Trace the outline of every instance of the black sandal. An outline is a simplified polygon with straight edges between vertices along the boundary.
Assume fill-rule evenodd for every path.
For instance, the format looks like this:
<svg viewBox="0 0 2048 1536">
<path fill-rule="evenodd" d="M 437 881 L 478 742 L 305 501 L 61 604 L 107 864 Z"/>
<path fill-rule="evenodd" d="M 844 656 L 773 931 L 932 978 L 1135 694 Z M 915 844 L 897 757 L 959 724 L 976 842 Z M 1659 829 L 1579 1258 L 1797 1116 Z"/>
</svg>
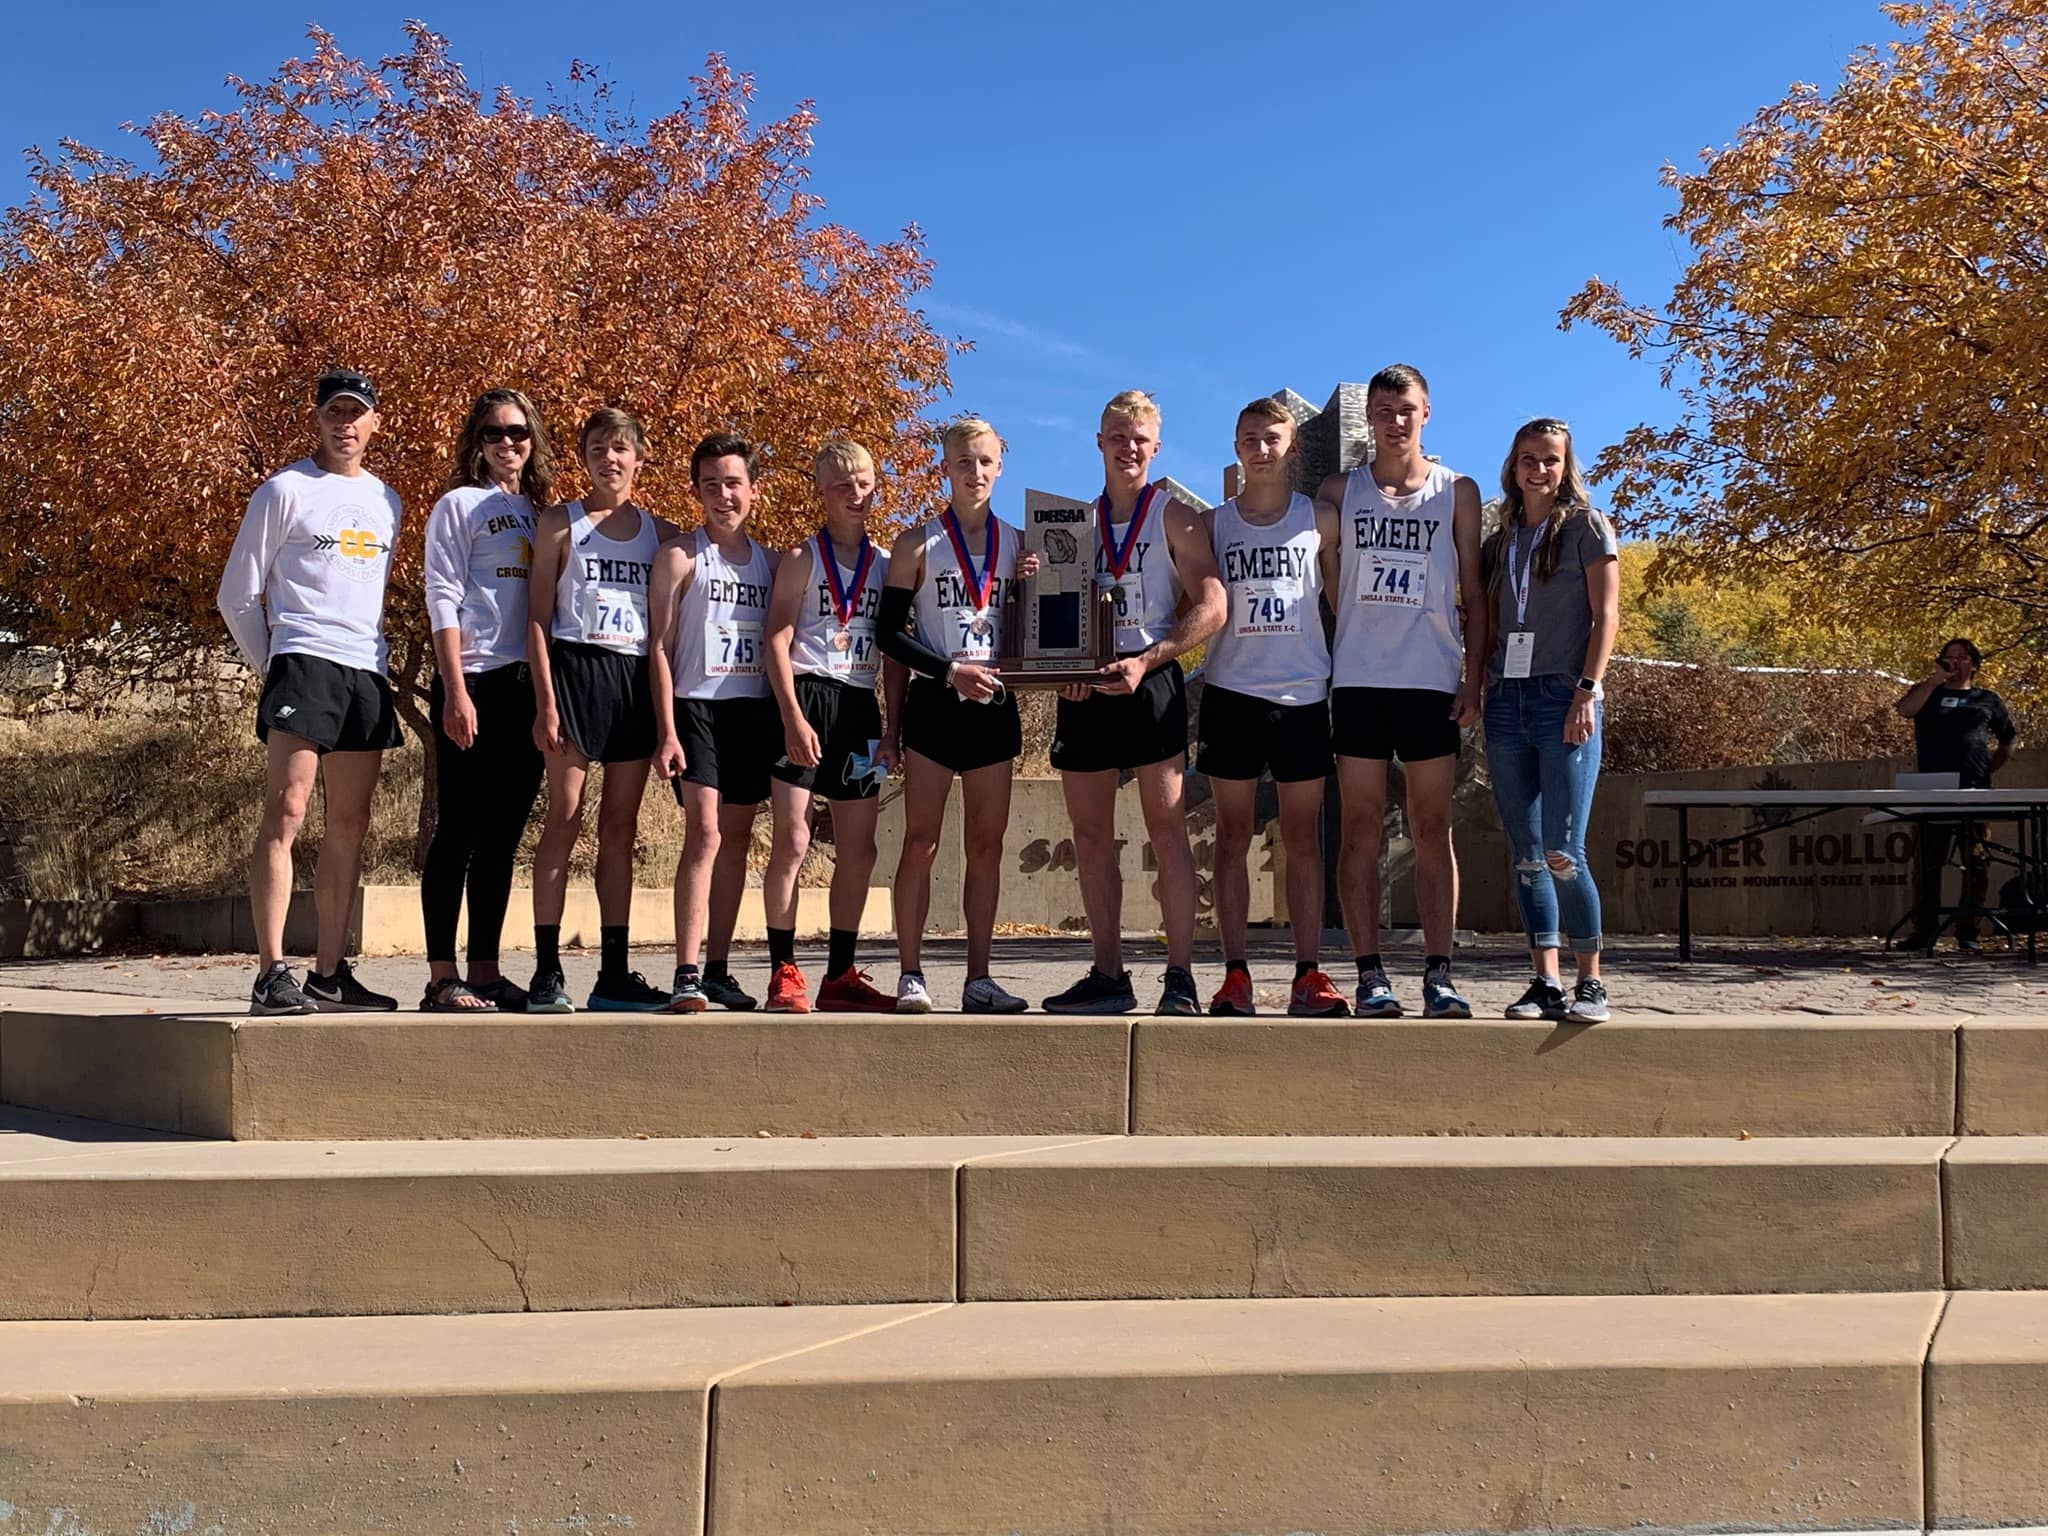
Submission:
<svg viewBox="0 0 2048 1536">
<path fill-rule="evenodd" d="M 470 986 L 459 978 L 450 976 L 436 979 L 430 982 L 420 1004 L 420 1011 L 448 1011 L 464 1013 L 476 1013 L 496 1010 L 497 1003 Z M 465 1006 L 454 999 L 464 997 L 475 999 L 475 1006 Z"/>
</svg>

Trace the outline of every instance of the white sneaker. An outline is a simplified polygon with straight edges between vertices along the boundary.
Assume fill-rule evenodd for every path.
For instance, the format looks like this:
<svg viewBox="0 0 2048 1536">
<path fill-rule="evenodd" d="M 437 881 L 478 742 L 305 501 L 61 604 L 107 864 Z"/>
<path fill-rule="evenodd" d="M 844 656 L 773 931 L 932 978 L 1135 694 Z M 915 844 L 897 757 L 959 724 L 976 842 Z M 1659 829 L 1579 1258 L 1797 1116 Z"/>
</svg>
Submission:
<svg viewBox="0 0 2048 1536">
<path fill-rule="evenodd" d="M 1029 1006 L 1026 1000 L 1009 993 L 989 976 L 985 975 L 968 980 L 962 994 L 962 1012 L 967 1013 L 990 1013 L 1007 1014 L 1025 1012 Z"/>
<path fill-rule="evenodd" d="M 920 1014 L 931 1013 L 933 1006 L 932 998 L 922 975 L 917 973 L 904 973 L 899 978 L 895 1007 L 895 1012 Z"/>
</svg>

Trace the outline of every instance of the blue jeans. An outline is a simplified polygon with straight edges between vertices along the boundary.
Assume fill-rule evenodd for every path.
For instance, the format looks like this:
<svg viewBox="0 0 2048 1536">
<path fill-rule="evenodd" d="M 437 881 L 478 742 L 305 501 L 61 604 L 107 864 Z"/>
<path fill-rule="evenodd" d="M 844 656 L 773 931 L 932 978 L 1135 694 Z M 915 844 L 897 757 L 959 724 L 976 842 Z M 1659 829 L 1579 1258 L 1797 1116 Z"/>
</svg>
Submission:
<svg viewBox="0 0 2048 1536">
<path fill-rule="evenodd" d="M 1513 850 L 1518 904 L 1531 948 L 1560 948 L 1560 922 L 1575 952 L 1590 953 L 1601 948 L 1601 905 L 1586 862 L 1586 830 L 1601 760 L 1604 706 L 1596 700 L 1593 735 L 1577 746 L 1565 743 L 1563 731 L 1575 690 L 1575 679 L 1550 676 L 1497 682 L 1489 688 L 1484 711 L 1486 754 L 1496 804 Z"/>
</svg>

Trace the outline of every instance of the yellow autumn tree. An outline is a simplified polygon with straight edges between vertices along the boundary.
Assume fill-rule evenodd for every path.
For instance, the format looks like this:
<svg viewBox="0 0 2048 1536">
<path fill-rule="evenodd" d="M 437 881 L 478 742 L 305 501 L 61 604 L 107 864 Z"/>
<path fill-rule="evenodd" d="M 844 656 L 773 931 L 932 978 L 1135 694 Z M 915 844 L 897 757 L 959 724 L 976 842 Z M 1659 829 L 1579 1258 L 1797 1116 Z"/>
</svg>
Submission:
<svg viewBox="0 0 2048 1536">
<path fill-rule="evenodd" d="M 423 740 L 428 641 L 419 581 L 423 528 L 466 407 L 484 387 L 516 385 L 536 400 L 567 459 L 582 415 L 599 404 L 627 405 L 648 422 L 655 460 L 640 482 L 648 504 L 689 524 L 688 448 L 705 431 L 734 427 L 766 445 L 763 537 L 792 543 L 811 522 L 810 455 L 821 438 L 848 433 L 873 448 L 904 518 L 932 489 L 933 455 L 918 413 L 946 386 L 949 346 L 910 304 L 931 272 L 916 229 L 880 244 L 826 221 L 803 181 L 814 118 L 808 106 L 766 124 L 750 119 L 751 82 L 714 55 L 680 106 L 642 125 L 623 118 L 600 78 L 571 66 L 569 101 L 546 106 L 470 87 L 442 38 L 415 23 L 408 50 L 370 65 L 347 56 L 326 32 L 264 83 L 236 82 L 233 110 L 191 118 L 162 114 L 138 130 L 150 162 L 139 165 L 73 142 L 30 160 L 35 196 L 6 214 L 0 253 L 0 495 L 13 514 L 0 550 L 0 626 L 32 641 L 90 653 L 101 666 L 142 668 L 224 639 L 211 607 L 218 574 L 252 487 L 309 450 L 311 381 L 327 366 L 360 367 L 379 383 L 385 427 L 369 458 L 407 507 L 385 612 L 401 703 Z M 563 494 L 577 494 L 581 471 L 564 463 Z"/>
<path fill-rule="evenodd" d="M 1679 206 L 1666 222 L 1691 248 L 1689 265 L 1662 305 L 1644 305 L 1595 277 L 1563 309 L 1564 325 L 1592 324 L 1659 365 L 1679 404 L 1674 423 L 1638 425 L 1597 461 L 1615 509 L 1639 525 L 1660 525 L 1687 547 L 1686 574 L 1701 581 L 1759 577 L 1796 590 L 1801 611 L 1890 634 L 1889 654 L 1873 658 L 1918 676 L 1943 637 L 1964 630 L 1999 656 L 1999 685 L 2027 698 L 2048 689 L 2048 369 L 2048 0 L 1938 0 L 1884 6 L 1901 40 L 1854 54 L 1833 91 L 1798 85 L 1688 173 L 1665 167 Z"/>
</svg>

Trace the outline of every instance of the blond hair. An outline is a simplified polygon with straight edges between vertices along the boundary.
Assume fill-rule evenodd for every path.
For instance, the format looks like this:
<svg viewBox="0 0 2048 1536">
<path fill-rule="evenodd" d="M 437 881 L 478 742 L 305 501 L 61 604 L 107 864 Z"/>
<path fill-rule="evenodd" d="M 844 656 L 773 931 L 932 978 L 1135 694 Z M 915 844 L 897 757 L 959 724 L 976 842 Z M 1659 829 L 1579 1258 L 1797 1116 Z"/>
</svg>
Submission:
<svg viewBox="0 0 2048 1536">
<path fill-rule="evenodd" d="M 1137 422 L 1148 420 L 1157 423 L 1161 421 L 1161 413 L 1155 402 L 1145 391 L 1128 389 L 1117 393 L 1103 408 L 1101 419 L 1105 425 L 1114 416 Z"/>
<path fill-rule="evenodd" d="M 971 438 L 984 435 L 995 438 L 1000 448 L 1006 446 L 995 428 L 986 419 L 970 416 L 962 416 L 947 424 L 942 431 L 941 442 L 942 459 L 948 457 L 956 444 Z"/>
<path fill-rule="evenodd" d="M 814 480 L 820 484 L 824 483 L 829 472 L 854 473 L 864 469 L 873 472 L 876 466 L 871 454 L 863 445 L 848 439 L 832 439 L 821 445 L 814 458 Z"/>
</svg>

